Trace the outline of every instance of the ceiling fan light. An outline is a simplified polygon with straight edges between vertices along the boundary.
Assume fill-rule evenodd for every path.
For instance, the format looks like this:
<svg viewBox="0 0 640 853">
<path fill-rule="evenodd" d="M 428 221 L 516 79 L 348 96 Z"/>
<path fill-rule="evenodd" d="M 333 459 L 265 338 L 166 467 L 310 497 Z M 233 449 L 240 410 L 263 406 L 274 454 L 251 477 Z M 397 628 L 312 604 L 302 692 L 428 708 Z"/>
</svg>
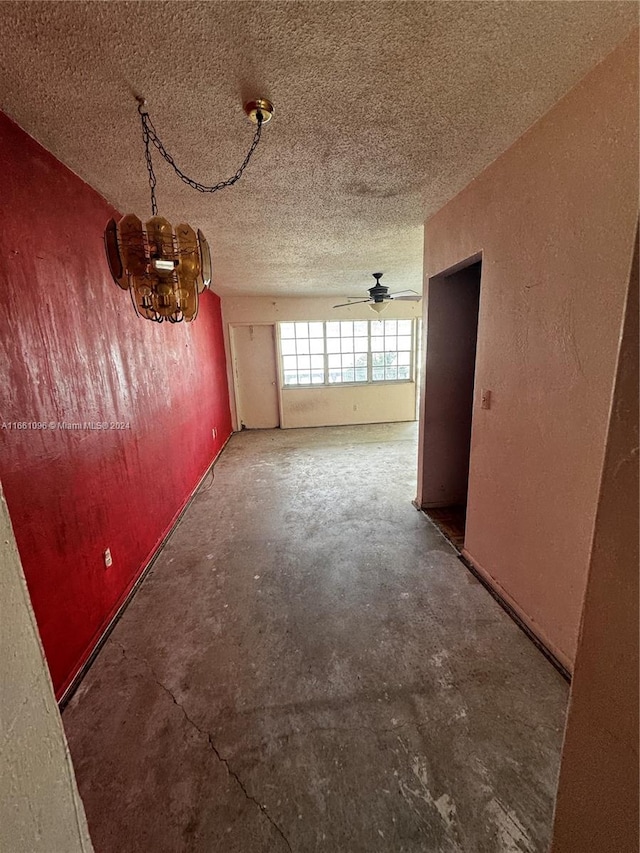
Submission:
<svg viewBox="0 0 640 853">
<path fill-rule="evenodd" d="M 387 306 L 387 301 L 381 302 L 374 302 L 370 303 L 371 309 L 378 313 L 382 312 Z"/>
</svg>

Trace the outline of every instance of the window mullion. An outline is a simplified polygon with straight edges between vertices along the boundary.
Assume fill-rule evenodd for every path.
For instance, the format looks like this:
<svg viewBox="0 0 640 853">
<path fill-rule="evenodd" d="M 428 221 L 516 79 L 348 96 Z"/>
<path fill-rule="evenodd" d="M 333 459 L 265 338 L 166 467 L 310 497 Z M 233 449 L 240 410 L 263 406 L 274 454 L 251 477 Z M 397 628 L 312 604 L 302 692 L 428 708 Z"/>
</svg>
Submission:
<svg viewBox="0 0 640 853">
<path fill-rule="evenodd" d="M 323 321 L 323 329 L 324 369 L 324 380 L 323 385 L 329 385 L 328 359 L 327 335 L 326 333 L 326 321 Z"/>
</svg>

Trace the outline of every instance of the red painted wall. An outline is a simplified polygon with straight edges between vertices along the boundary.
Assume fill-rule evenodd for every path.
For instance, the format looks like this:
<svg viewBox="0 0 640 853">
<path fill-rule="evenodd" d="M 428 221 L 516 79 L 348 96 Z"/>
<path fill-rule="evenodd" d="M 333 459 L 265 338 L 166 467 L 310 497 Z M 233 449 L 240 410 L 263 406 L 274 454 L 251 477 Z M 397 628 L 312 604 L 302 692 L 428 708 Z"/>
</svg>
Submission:
<svg viewBox="0 0 640 853">
<path fill-rule="evenodd" d="M 102 231 L 110 215 L 119 215 L 102 198 L 0 112 L 0 358 L 4 374 L 0 392 L 1 423 L 127 423 L 130 427 L 116 430 L 0 429 L 0 472 L 30 593 L 57 695 L 66 689 L 231 431 L 219 297 L 205 291 L 197 320 L 193 324 L 158 325 L 136 318 L 129 296 L 112 282 L 104 256 Z M 106 570 L 102 551 L 110 547 L 114 565 Z"/>
</svg>

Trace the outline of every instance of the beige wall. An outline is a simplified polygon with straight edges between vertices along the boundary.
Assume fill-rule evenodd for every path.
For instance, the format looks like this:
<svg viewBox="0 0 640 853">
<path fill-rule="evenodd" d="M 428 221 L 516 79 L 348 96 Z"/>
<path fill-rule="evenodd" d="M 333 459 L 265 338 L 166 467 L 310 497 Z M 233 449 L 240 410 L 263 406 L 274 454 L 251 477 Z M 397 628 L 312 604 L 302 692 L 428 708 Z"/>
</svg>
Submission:
<svg viewBox="0 0 640 853">
<path fill-rule="evenodd" d="M 279 389 L 281 405 L 281 424 L 282 428 L 402 421 L 415 419 L 416 405 L 416 382 L 407 382 L 387 385 L 283 389 Z M 346 300 L 337 296 L 330 298 L 223 297 L 222 306 L 226 340 L 229 355 L 229 326 L 234 324 L 261 323 L 274 324 L 285 321 L 320 321 L 364 319 L 408 319 L 421 317 L 421 302 L 391 302 L 380 315 L 376 314 L 366 304 L 333 310 L 333 305 Z M 235 387 L 235 377 L 231 371 L 232 359 L 228 357 L 230 387 Z M 233 416 L 235 428 L 239 427 L 232 393 Z"/>
<path fill-rule="evenodd" d="M 573 663 L 600 482 L 618 342 L 637 213 L 638 183 L 638 87 L 637 30 L 502 156 L 431 219 L 425 226 L 425 280 L 481 252 L 483 260 L 466 540 L 467 555 L 569 669 Z M 492 390 L 491 409 L 480 410 L 479 389 Z M 420 463 L 418 501 L 429 474 Z"/>
<path fill-rule="evenodd" d="M 638 849 L 638 747 L 639 717 L 638 602 L 639 594 L 638 561 L 638 390 L 639 378 L 638 355 L 638 251 L 637 246 L 619 360 L 589 574 L 565 736 L 554 825 L 553 853 L 636 853 Z"/>
<path fill-rule="evenodd" d="M 43 654 L 4 498 L 0 488 L 0 741 L 0 850 L 15 853 L 90 853 L 92 848 L 61 721 Z"/>
</svg>

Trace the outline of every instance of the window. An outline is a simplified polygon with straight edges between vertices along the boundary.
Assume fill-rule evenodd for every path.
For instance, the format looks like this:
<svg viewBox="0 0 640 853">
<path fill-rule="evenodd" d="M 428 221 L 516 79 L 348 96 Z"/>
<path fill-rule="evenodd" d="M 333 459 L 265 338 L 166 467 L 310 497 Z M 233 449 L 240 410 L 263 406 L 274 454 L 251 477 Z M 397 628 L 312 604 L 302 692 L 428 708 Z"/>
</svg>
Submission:
<svg viewBox="0 0 640 853">
<path fill-rule="evenodd" d="M 280 323 L 281 349 L 284 385 L 296 385 L 325 384 L 325 353 L 324 324 L 320 322 L 298 322 L 294 323 Z"/>
<path fill-rule="evenodd" d="M 371 345 L 372 381 L 409 380 L 411 376 L 413 345 L 412 320 L 383 320 L 371 322 Z"/>
<path fill-rule="evenodd" d="M 350 383 L 370 383 L 411 380 L 413 376 L 414 320 L 356 320 L 356 321 L 298 322 L 279 323 L 283 383 L 285 387 L 300 385 L 332 385 Z"/>
</svg>

